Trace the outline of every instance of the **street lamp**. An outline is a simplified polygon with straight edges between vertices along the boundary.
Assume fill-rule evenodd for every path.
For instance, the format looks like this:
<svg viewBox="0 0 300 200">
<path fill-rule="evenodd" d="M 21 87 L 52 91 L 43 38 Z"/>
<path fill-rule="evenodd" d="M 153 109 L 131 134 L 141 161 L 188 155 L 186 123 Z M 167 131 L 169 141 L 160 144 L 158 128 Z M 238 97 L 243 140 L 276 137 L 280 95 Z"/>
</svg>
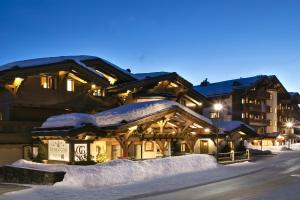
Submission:
<svg viewBox="0 0 300 200">
<path fill-rule="evenodd" d="M 223 109 L 223 105 L 220 103 L 215 103 L 213 106 L 214 110 L 218 112 L 219 112 Z"/>
<path fill-rule="evenodd" d="M 215 103 L 213 106 L 213 108 L 216 112 L 217 113 L 217 117 L 220 118 L 220 113 L 223 109 L 223 104 L 221 103 Z M 219 141 L 219 134 L 220 130 L 217 126 L 217 132 L 216 137 L 217 135 L 216 141 L 217 139 L 216 144 L 216 157 L 218 163 L 218 157 L 219 149 L 218 145 L 219 147 L 218 139 Z"/>
<path fill-rule="evenodd" d="M 287 122 L 286 125 L 287 128 L 292 128 L 294 125 L 294 123 L 292 122 Z"/>
<path fill-rule="evenodd" d="M 292 134 L 292 129 L 294 125 L 294 123 L 290 121 L 286 123 L 286 126 L 288 130 L 288 135 L 287 136 L 289 139 L 288 144 L 288 148 L 292 147 L 291 146 L 291 141 L 290 134 Z"/>
</svg>

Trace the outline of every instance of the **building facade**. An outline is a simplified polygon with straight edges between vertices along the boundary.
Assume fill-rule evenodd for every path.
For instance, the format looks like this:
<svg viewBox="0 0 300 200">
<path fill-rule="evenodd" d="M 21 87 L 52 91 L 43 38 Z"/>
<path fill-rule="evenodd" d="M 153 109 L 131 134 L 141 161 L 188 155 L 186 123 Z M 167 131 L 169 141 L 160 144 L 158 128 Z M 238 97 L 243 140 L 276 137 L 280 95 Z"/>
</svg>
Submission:
<svg viewBox="0 0 300 200">
<path fill-rule="evenodd" d="M 295 127 L 293 126 L 299 117 L 299 100 L 296 94 L 287 92 L 276 76 L 268 76 L 260 75 L 255 77 L 243 78 L 214 83 L 210 83 L 206 80 L 201 83 L 202 84 L 194 87 L 199 92 L 206 95 L 215 104 L 219 104 L 223 107 L 221 111 L 215 110 L 213 106 L 206 108 L 204 112 L 204 115 L 216 121 L 220 120 L 231 121 L 236 120 L 241 121 L 254 128 L 260 136 L 268 139 L 263 140 L 264 145 L 274 145 L 276 141 L 280 143 L 285 142 L 285 138 L 289 138 L 293 135 Z"/>
</svg>

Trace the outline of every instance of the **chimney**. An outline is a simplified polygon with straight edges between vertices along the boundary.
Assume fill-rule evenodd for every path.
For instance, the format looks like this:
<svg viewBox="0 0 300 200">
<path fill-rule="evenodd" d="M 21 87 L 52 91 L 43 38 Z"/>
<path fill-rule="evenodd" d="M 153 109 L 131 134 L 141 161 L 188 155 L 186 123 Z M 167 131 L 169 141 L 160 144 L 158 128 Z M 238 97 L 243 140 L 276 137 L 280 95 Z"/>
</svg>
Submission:
<svg viewBox="0 0 300 200">
<path fill-rule="evenodd" d="M 200 83 L 200 86 L 206 87 L 207 86 L 210 84 L 207 78 L 205 80 Z"/>
</svg>

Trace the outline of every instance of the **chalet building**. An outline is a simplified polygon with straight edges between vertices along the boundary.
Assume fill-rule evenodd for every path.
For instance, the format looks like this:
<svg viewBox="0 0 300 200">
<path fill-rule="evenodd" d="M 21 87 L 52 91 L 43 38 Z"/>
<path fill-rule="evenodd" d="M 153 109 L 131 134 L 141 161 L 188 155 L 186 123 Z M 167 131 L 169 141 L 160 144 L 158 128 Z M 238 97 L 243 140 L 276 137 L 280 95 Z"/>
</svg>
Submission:
<svg viewBox="0 0 300 200">
<path fill-rule="evenodd" d="M 116 108 L 94 114 L 68 114 L 49 117 L 40 127 L 33 129 L 32 136 L 37 139 L 48 145 L 48 162 L 55 162 L 59 161 L 70 162 L 87 160 L 104 161 L 120 158 L 145 159 L 175 155 L 179 153 L 194 153 L 197 148 L 196 143 L 200 143 L 200 138 L 206 138 L 215 139 L 212 134 L 216 133 L 216 129 L 211 121 L 188 108 L 174 101 L 166 100 L 159 100 L 155 101 L 151 101 L 127 104 Z M 204 153 L 209 153 L 206 148 Z"/>
<path fill-rule="evenodd" d="M 265 145 L 271 145 L 280 144 L 295 137 L 293 124 L 299 119 L 299 94 L 295 93 L 289 93 L 275 76 L 258 75 L 253 77 L 236 79 L 214 83 L 210 83 L 206 80 L 199 85 L 194 87 L 198 92 L 207 96 L 214 104 L 203 111 L 204 115 L 215 121 L 223 120 L 226 121 L 241 121 L 252 127 L 264 138 L 263 143 Z"/>
<path fill-rule="evenodd" d="M 178 103 L 178 111 L 171 114 L 178 116 L 181 112 L 182 122 L 170 122 L 166 125 L 169 130 L 172 123 L 175 133 L 180 132 L 175 138 L 162 137 L 162 141 L 168 139 L 168 146 L 174 139 L 181 145 L 180 152 L 191 152 L 195 150 L 190 146 L 191 140 L 184 139 L 183 133 L 193 127 L 199 131 L 192 131 L 197 137 L 204 134 L 209 141 L 213 136 L 215 126 L 202 119 L 195 119 L 188 113 L 193 112 L 201 114 L 204 107 L 209 105 L 208 99 L 194 89 L 193 85 L 176 73 L 168 73 L 164 72 L 154 73 L 134 74 L 98 57 L 90 56 L 63 56 L 20 61 L 0 66 L 0 80 L 1 86 L 0 97 L 0 164 L 10 162 L 22 158 L 28 158 L 37 153 L 37 148 L 32 148 L 32 143 L 54 144 L 60 145 L 66 142 L 82 140 L 82 135 L 89 136 L 90 132 L 78 132 L 78 129 L 68 129 L 73 135 L 73 130 L 78 136 L 64 138 L 65 130 L 60 131 L 56 138 L 52 135 L 56 131 L 42 130 L 44 134 L 49 132 L 49 137 L 42 134 L 40 138 L 41 131 L 35 127 L 43 128 L 42 124 L 53 116 L 71 113 L 79 113 L 92 115 L 97 113 L 101 113 L 114 108 L 120 108 L 125 104 L 135 104 L 147 102 L 167 100 Z M 108 158 L 116 158 L 114 152 L 119 152 L 117 157 L 127 155 L 127 151 L 120 139 L 116 139 L 116 135 L 123 134 L 124 129 L 116 129 L 108 131 L 107 127 L 101 127 L 101 133 L 97 133 L 99 127 L 95 126 L 91 132 L 98 137 L 87 141 L 98 141 L 99 137 L 106 137 Z M 152 123 L 165 123 L 171 119 L 160 116 L 158 121 L 156 112 L 153 116 L 156 121 Z M 145 118 L 140 121 L 141 125 L 137 126 L 138 130 L 147 130 L 140 127 L 150 125 L 143 125 Z M 164 149 L 159 142 L 155 142 L 154 149 Z M 203 149 L 202 152 L 206 153 L 215 151 L 211 149 Z M 83 131 L 89 130 L 89 125 L 84 125 Z M 150 140 L 156 141 L 160 138 L 154 137 Z M 130 122 L 124 122 L 124 127 L 133 128 L 125 125 Z M 141 146 L 145 148 L 143 142 L 141 140 Z M 198 140 L 200 153 L 200 141 Z M 91 148 L 87 146 L 86 150 Z"/>
</svg>

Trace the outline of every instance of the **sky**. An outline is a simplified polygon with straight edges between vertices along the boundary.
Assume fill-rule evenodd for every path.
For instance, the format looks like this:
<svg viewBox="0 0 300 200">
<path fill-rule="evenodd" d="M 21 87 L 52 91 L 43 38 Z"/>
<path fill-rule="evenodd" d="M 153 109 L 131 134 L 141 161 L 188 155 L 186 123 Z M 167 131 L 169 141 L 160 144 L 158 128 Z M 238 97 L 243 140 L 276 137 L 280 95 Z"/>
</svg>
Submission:
<svg viewBox="0 0 300 200">
<path fill-rule="evenodd" d="M 275 74 L 289 91 L 300 91 L 300 75 L 299 71 L 300 63 L 300 1 L 294 0 L 163 0 L 109 0 L 105 1 L 79 0 L 0 0 L 0 65 L 19 60 L 35 58 L 68 55 L 92 55 L 102 57 L 124 68 L 130 68 L 133 73 L 143 72 L 162 71 L 176 72 L 194 84 L 198 84 L 207 77 L 211 83 L 230 79 L 264 74 L 271 75 Z"/>
</svg>

